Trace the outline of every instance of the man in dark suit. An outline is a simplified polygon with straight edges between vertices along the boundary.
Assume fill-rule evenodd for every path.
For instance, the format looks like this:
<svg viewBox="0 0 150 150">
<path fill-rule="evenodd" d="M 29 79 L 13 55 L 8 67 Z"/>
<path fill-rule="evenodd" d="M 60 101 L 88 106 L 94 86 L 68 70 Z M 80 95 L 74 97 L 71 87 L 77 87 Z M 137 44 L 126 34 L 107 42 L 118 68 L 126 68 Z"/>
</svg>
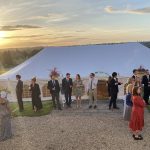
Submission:
<svg viewBox="0 0 150 150">
<path fill-rule="evenodd" d="M 121 85 L 123 83 L 119 82 L 118 83 L 117 73 L 115 72 L 112 73 L 112 78 L 110 82 L 110 95 L 111 97 L 109 105 L 109 108 L 110 110 L 113 103 L 113 108 L 115 109 L 119 109 L 119 107 L 117 107 L 116 102 L 119 90 L 118 85 Z"/>
<path fill-rule="evenodd" d="M 149 70 L 146 70 L 146 74 L 144 75 L 142 79 L 142 83 L 144 87 L 144 93 L 143 98 L 148 106 L 149 104 L 150 106 L 149 102 L 150 90 L 150 77 Z"/>
<path fill-rule="evenodd" d="M 133 74 L 132 78 L 135 79 L 137 78 L 137 69 L 135 69 L 133 70 Z"/>
<path fill-rule="evenodd" d="M 66 76 L 67 77 L 62 80 L 62 89 L 65 95 L 66 105 L 69 107 L 71 107 L 71 99 L 72 91 L 73 83 L 71 78 L 70 77 L 70 73 L 67 73 Z"/>
<path fill-rule="evenodd" d="M 24 110 L 22 98 L 23 90 L 23 81 L 21 81 L 21 76 L 20 75 L 16 75 L 16 80 L 18 81 L 16 87 L 16 94 L 19 107 L 19 111 L 22 112 Z"/>
<path fill-rule="evenodd" d="M 56 105 L 59 110 L 62 110 L 61 107 L 61 105 L 59 99 L 60 86 L 58 80 L 57 81 L 53 75 L 52 74 L 51 79 L 52 80 L 48 81 L 48 88 L 50 91 L 52 98 L 54 108 L 56 109 Z"/>
</svg>

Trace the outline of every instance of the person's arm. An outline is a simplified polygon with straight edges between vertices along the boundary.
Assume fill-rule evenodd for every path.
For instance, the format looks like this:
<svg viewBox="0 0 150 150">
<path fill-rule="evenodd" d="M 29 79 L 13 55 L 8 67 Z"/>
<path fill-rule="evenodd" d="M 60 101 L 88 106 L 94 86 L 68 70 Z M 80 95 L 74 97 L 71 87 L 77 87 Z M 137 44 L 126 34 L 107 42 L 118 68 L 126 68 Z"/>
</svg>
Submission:
<svg viewBox="0 0 150 150">
<path fill-rule="evenodd" d="M 50 90 L 50 81 L 48 81 L 47 88 L 48 89 Z"/>
<path fill-rule="evenodd" d="M 58 80 L 57 79 L 58 89 L 59 93 L 60 91 L 60 85 Z"/>
<path fill-rule="evenodd" d="M 62 82 L 62 89 L 66 88 L 65 87 L 65 79 L 63 79 Z"/>
<path fill-rule="evenodd" d="M 122 82 L 118 82 L 118 85 L 122 85 L 123 83 Z"/>
<path fill-rule="evenodd" d="M 23 82 L 22 80 L 20 87 L 21 85 L 20 90 L 21 88 L 21 93 L 23 93 Z"/>
<path fill-rule="evenodd" d="M 71 78 L 70 81 L 70 86 L 73 87 L 73 82 Z"/>
<path fill-rule="evenodd" d="M 29 89 L 29 91 L 32 91 L 32 84 L 30 84 Z"/>
</svg>

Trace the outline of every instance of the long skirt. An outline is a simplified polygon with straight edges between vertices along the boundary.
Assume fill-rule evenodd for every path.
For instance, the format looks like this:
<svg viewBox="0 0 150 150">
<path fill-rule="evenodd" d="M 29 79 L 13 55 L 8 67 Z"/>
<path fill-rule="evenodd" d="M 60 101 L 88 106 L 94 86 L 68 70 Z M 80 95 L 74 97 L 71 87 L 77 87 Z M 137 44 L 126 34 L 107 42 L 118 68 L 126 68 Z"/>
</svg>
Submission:
<svg viewBox="0 0 150 150">
<path fill-rule="evenodd" d="M 0 141 L 6 140 L 12 137 L 11 123 L 11 119 L 10 115 L 5 115 L 7 116 L 3 116 L 1 119 L 1 123 L 0 134 Z"/>
<path fill-rule="evenodd" d="M 38 110 L 42 109 L 43 107 L 41 100 L 41 98 L 37 97 L 32 97 L 32 108 L 34 109 L 35 106 L 37 109 Z"/>
<path fill-rule="evenodd" d="M 132 107 L 127 105 L 126 104 L 123 117 L 125 121 L 130 121 L 132 109 Z"/>
</svg>

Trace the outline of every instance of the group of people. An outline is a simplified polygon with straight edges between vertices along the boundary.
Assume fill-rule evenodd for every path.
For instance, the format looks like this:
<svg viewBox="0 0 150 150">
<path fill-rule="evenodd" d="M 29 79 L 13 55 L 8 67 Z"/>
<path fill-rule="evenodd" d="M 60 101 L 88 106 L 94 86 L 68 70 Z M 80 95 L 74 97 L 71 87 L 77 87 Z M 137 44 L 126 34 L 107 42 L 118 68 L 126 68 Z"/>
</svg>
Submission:
<svg viewBox="0 0 150 150">
<path fill-rule="evenodd" d="M 76 107 L 79 108 L 81 107 L 81 97 L 83 96 L 84 92 L 84 85 L 82 80 L 79 74 L 76 75 L 76 79 L 73 81 L 71 77 L 70 79 L 70 73 L 66 73 L 66 77 L 62 80 L 62 87 L 61 92 L 64 94 L 66 103 L 66 107 L 69 108 L 71 107 L 72 102 L 71 95 L 72 97 L 72 92 L 74 89 L 74 94 L 76 98 Z M 88 84 L 87 93 L 89 96 L 89 107 L 91 110 L 92 106 L 95 110 L 97 107 L 97 85 L 98 81 L 95 77 L 95 74 L 91 72 L 90 77 Z M 60 88 L 59 82 L 52 74 L 50 82 L 49 80 L 48 83 L 48 89 L 49 89 L 52 96 L 52 99 L 54 108 L 58 108 L 60 110 L 62 109 L 61 106 L 59 98 Z"/>
<path fill-rule="evenodd" d="M 34 77 L 31 79 L 31 83 L 29 87 L 29 91 L 31 91 L 32 103 L 32 107 L 35 112 L 36 112 L 42 109 L 43 106 L 41 100 L 41 93 L 40 89 L 39 84 L 36 83 L 36 77 Z M 22 98 L 23 94 L 23 81 L 21 79 L 21 75 L 16 75 L 16 78 L 18 82 L 17 81 L 16 90 L 16 95 L 18 103 L 19 109 L 20 112 L 24 111 L 24 107 Z"/>
<path fill-rule="evenodd" d="M 146 70 L 145 75 L 141 78 L 137 76 L 137 71 L 135 68 L 133 71 L 133 76 L 130 78 L 129 79 L 126 88 L 126 94 L 124 111 L 123 116 L 125 120 L 129 121 L 129 127 L 131 130 L 133 134 L 133 138 L 136 140 L 142 140 L 143 138 L 141 134 L 142 130 L 144 126 L 144 108 L 146 105 L 150 105 L 149 103 L 150 89 L 150 75 L 149 70 Z"/>
<path fill-rule="evenodd" d="M 124 115 L 123 115 L 125 120 L 129 121 L 129 127 L 133 133 L 133 138 L 136 140 L 142 140 L 143 138 L 140 132 L 144 126 L 144 110 L 145 104 L 149 105 L 150 87 L 150 75 L 148 69 L 146 73 L 142 78 L 142 81 L 137 75 L 137 71 L 133 69 L 133 75 L 128 81 L 126 88 L 126 97 L 125 102 Z M 76 99 L 76 107 L 79 108 L 81 107 L 81 97 L 83 96 L 85 87 L 81 78 L 79 74 L 77 74 L 74 82 L 70 76 L 70 73 L 66 73 L 66 77 L 62 81 L 62 89 L 60 86 L 58 79 L 53 75 L 49 76 L 52 78 L 48 82 L 47 88 L 49 89 L 52 97 L 53 107 L 56 109 L 62 110 L 60 99 L 60 92 L 64 94 L 67 108 L 72 108 L 72 100 L 71 98 L 73 89 Z M 11 127 L 11 122 L 10 120 L 11 114 L 10 110 L 8 106 L 7 95 L 2 96 L 1 94 L 0 99 L 0 114 L 1 124 L 0 141 L 10 138 L 12 136 Z M 124 84 L 118 81 L 117 72 L 113 72 L 108 81 L 108 92 L 110 97 L 109 108 L 111 110 L 115 109 L 119 109 L 116 103 L 117 98 L 119 90 L 119 85 Z M 97 87 L 98 81 L 95 77 L 95 73 L 91 73 L 88 81 L 87 88 L 87 93 L 89 97 L 89 109 L 97 109 Z M 29 88 L 31 92 L 32 100 L 32 109 L 36 112 L 42 109 L 41 92 L 39 86 L 36 82 L 35 76 L 31 81 Z M 17 82 L 16 89 L 16 94 L 18 102 L 19 110 L 20 112 L 24 111 L 24 107 L 22 98 L 23 92 L 23 82 L 20 75 L 16 75 Z"/>
<path fill-rule="evenodd" d="M 67 108 L 71 107 L 72 99 L 71 100 L 72 92 L 73 91 L 76 98 L 76 103 L 77 101 L 76 107 L 79 108 L 81 107 L 81 98 L 84 94 L 85 90 L 84 92 L 85 87 L 81 78 L 79 74 L 77 74 L 75 80 L 73 81 L 71 77 L 70 79 L 70 73 L 66 73 L 66 77 L 63 79 L 62 80 L 62 86 L 60 89 L 60 84 L 57 78 L 53 75 L 49 76 L 52 78 L 48 81 L 48 85 L 47 87 L 49 90 L 52 97 L 53 107 L 58 109 L 61 110 L 62 110 L 60 99 L 60 90 L 64 95 Z M 93 107 L 95 110 L 97 107 L 97 85 L 98 81 L 95 77 L 95 74 L 91 72 L 87 87 L 87 93 L 89 97 L 89 109 L 91 109 Z M 40 110 L 41 108 L 42 110 L 41 94 L 39 86 L 36 82 L 36 78 L 35 77 L 31 79 L 31 84 L 29 87 L 30 92 L 31 90 L 32 103 L 32 107 L 35 112 Z M 16 89 L 16 93 L 19 109 L 20 112 L 24 111 L 23 100 L 22 101 L 23 89 L 23 82 L 20 75 L 16 75 L 17 82 Z"/>
</svg>

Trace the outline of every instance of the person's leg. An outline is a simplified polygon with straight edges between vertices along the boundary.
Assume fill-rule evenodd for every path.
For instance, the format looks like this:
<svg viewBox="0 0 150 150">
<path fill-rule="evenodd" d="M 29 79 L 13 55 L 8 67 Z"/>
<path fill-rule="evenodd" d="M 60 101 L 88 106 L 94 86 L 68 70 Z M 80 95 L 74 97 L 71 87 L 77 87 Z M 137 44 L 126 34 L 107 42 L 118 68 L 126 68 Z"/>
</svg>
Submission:
<svg viewBox="0 0 150 150">
<path fill-rule="evenodd" d="M 89 108 L 92 108 L 93 96 L 92 90 L 89 90 Z"/>
<path fill-rule="evenodd" d="M 113 108 L 118 108 L 116 104 L 117 96 L 117 92 L 115 95 L 114 93 L 113 100 Z"/>
<path fill-rule="evenodd" d="M 114 97 L 112 96 L 114 95 L 111 95 L 109 105 L 109 109 L 111 109 Z"/>
<path fill-rule="evenodd" d="M 65 92 L 65 95 L 66 105 L 69 106 L 68 96 L 68 92 Z"/>
<path fill-rule="evenodd" d="M 56 95 L 57 107 L 60 111 L 61 110 L 61 106 L 59 98 L 59 93 L 56 93 Z"/>
<path fill-rule="evenodd" d="M 53 107 L 56 109 L 55 97 L 55 93 L 52 93 L 52 95 Z"/>
<path fill-rule="evenodd" d="M 72 100 L 71 99 L 72 91 L 69 91 L 69 96 L 68 94 L 69 98 L 69 106 L 71 107 Z"/>
<path fill-rule="evenodd" d="M 94 108 L 97 108 L 97 90 L 96 88 L 93 92 L 94 100 Z"/>
<path fill-rule="evenodd" d="M 20 101 L 21 105 L 20 103 L 21 107 L 22 112 L 24 109 L 22 98 L 22 95 L 20 98 Z"/>
<path fill-rule="evenodd" d="M 136 140 L 143 140 L 143 138 L 141 134 L 140 135 L 140 131 L 133 131 L 133 135 L 132 135 L 135 141 Z"/>
<path fill-rule="evenodd" d="M 79 107 L 81 107 L 81 96 L 79 96 Z"/>
<path fill-rule="evenodd" d="M 18 104 L 19 108 L 19 111 L 22 112 L 23 111 L 23 107 L 22 96 L 21 95 L 17 95 Z"/>
<path fill-rule="evenodd" d="M 79 103 L 78 96 L 76 96 L 76 107 L 78 108 L 79 107 Z"/>
<path fill-rule="evenodd" d="M 22 111 L 21 106 L 21 104 L 20 99 L 17 99 L 19 108 L 20 113 Z"/>
</svg>

